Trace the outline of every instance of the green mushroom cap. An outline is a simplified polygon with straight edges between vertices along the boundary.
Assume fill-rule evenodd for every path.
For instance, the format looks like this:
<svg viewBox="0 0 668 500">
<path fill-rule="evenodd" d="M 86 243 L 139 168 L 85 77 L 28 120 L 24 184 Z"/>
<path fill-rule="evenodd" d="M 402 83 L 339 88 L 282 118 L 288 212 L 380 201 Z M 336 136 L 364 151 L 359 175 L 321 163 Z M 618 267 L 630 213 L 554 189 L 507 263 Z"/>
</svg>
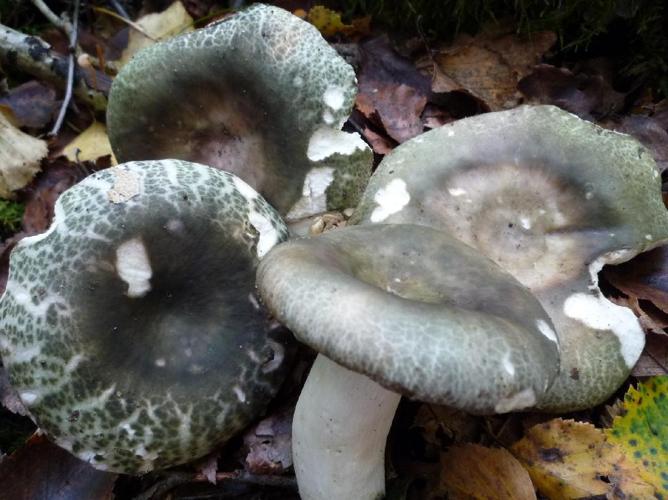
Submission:
<svg viewBox="0 0 668 500">
<path fill-rule="evenodd" d="M 523 106 L 513 110 L 479 115 L 449 124 L 404 143 L 384 159 L 373 176 L 351 222 L 358 224 L 416 223 L 445 231 L 482 252 L 528 287 L 540 301 L 554 323 L 561 345 L 561 373 L 547 395 L 536 403 L 539 408 L 554 411 L 568 411 L 590 407 L 604 400 L 625 380 L 644 347 L 644 335 L 632 311 L 609 302 L 599 291 L 597 274 L 605 263 L 620 262 L 668 241 L 668 217 L 661 199 L 661 178 L 649 151 L 629 136 L 606 130 L 553 106 Z"/>
<path fill-rule="evenodd" d="M 244 182 L 232 175 L 200 165 L 176 160 L 131 162 L 93 174 L 64 193 L 55 204 L 55 220 L 47 233 L 23 239 L 11 255 L 9 281 L 0 305 L 0 352 L 12 383 L 36 422 L 56 443 L 98 468 L 127 473 L 138 473 L 179 464 L 204 455 L 261 413 L 285 375 L 285 343 L 254 296 L 254 275 L 260 258 L 275 244 L 287 238 L 287 229 L 276 212 Z"/>
<path fill-rule="evenodd" d="M 119 161 L 173 158 L 195 161 L 236 174 L 257 190 L 282 214 L 294 219 L 331 209 L 340 209 L 356 205 L 370 174 L 372 152 L 358 134 L 340 131 L 355 101 L 356 83 L 354 70 L 325 41 L 315 27 L 280 8 L 258 4 L 210 26 L 141 50 L 122 70 L 114 81 L 110 95 L 107 119 L 111 144 Z"/>
<path fill-rule="evenodd" d="M 346 228 L 329 232 L 317 237 L 290 241 L 274 248 L 258 266 L 258 288 L 269 309 L 302 341 L 342 366 L 365 375 L 393 391 L 424 401 L 450 405 L 476 413 L 501 413 L 532 406 L 545 392 L 559 370 L 558 344 L 550 320 L 538 301 L 517 281 L 491 261 L 456 239 L 442 232 L 419 226 L 398 224 Z"/>
</svg>

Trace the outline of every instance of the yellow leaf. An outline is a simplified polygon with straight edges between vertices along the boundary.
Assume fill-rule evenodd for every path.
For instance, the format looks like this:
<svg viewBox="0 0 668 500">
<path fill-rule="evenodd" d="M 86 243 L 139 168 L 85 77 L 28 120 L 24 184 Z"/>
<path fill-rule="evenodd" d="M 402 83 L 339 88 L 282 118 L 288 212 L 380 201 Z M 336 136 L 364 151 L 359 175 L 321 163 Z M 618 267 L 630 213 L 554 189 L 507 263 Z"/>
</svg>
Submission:
<svg viewBox="0 0 668 500">
<path fill-rule="evenodd" d="M 340 32 L 344 32 L 348 29 L 352 29 L 352 25 L 346 25 L 342 22 L 340 14 L 321 5 L 317 5 L 310 9 L 307 15 L 307 20 L 312 24 L 325 36 L 331 36 Z"/>
<path fill-rule="evenodd" d="M 528 500 L 537 498 L 530 477 L 522 466 L 507 450 L 500 448 L 488 448 L 470 443 L 465 445 L 452 447 L 446 452 L 441 455 L 441 469 L 438 487 L 432 488 L 431 494 L 440 497 L 445 493 L 449 499 L 489 499 Z"/>
<path fill-rule="evenodd" d="M 655 487 L 660 494 L 657 498 L 668 498 L 668 376 L 657 376 L 639 384 L 637 389 L 631 387 L 624 397 L 621 415 L 614 418 L 611 428 L 606 430 L 608 440 L 619 445 L 624 451 L 629 460 L 637 465 L 641 477 L 647 482 Z"/>
<path fill-rule="evenodd" d="M 129 29 L 128 44 L 117 63 L 119 68 L 126 64 L 135 53 L 144 48 L 162 40 L 166 39 L 181 33 L 194 30 L 193 25 L 194 21 L 183 6 L 181 2 L 177 0 L 168 8 L 162 12 L 149 14 L 144 16 L 137 20 L 136 24 L 139 25 L 150 38 L 132 28 Z"/>
<path fill-rule="evenodd" d="M 620 447 L 616 444 L 608 441 L 604 432 L 591 424 L 578 422 L 571 420 L 555 419 L 548 422 L 534 426 L 527 432 L 525 437 L 512 446 L 511 451 L 526 467 L 536 488 L 548 498 L 571 499 L 600 495 L 624 494 L 628 498 L 654 498 L 655 489 L 644 481 L 637 466 L 629 461 Z"/>
<path fill-rule="evenodd" d="M 111 149 L 105 126 L 96 121 L 68 144 L 63 149 L 61 154 L 65 155 L 71 162 L 82 161 L 94 161 L 103 156 L 111 155 L 111 159 L 113 166 L 117 163 Z"/>
</svg>

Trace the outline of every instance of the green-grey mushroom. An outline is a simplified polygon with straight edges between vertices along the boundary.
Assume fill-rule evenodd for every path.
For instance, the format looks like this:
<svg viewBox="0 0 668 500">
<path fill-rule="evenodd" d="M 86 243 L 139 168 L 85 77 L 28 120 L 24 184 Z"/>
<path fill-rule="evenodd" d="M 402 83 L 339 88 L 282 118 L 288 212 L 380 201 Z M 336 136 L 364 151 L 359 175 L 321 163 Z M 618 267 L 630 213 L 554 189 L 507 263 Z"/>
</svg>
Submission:
<svg viewBox="0 0 668 500">
<path fill-rule="evenodd" d="M 644 334 L 633 312 L 606 300 L 598 286 L 598 273 L 605 263 L 618 263 L 668 241 L 668 217 L 661 198 L 661 178 L 649 151 L 631 137 L 603 129 L 552 106 L 523 106 L 516 109 L 459 120 L 404 143 L 384 159 L 377 169 L 351 222 L 361 224 L 386 223 L 414 223 L 443 230 L 482 252 L 528 287 L 540 301 L 554 323 L 561 345 L 561 372 L 548 394 L 537 399 L 536 408 L 552 411 L 570 411 L 594 406 L 607 398 L 624 382 L 644 347 Z"/>
<path fill-rule="evenodd" d="M 320 352 L 298 401 L 293 424 L 293 457 L 301 497 L 309 500 L 378 499 L 385 489 L 384 461 L 385 442 L 400 395 L 435 403 L 446 404 L 477 413 L 501 413 L 531 407 L 544 395 L 559 370 L 559 348 L 550 318 L 530 292 L 496 264 L 448 234 L 422 226 L 397 224 L 348 227 L 311 238 L 291 240 L 275 247 L 258 266 L 257 286 L 268 309 L 302 341 Z"/>
<path fill-rule="evenodd" d="M 340 209 L 356 205 L 369 177 L 372 159 L 371 150 L 357 133 L 348 133 L 340 130 L 350 113 L 357 92 L 354 69 L 326 43 L 315 27 L 280 8 L 257 4 L 208 27 L 185 34 L 142 50 L 123 69 L 113 83 L 109 100 L 107 120 L 111 144 L 119 161 L 173 158 L 195 161 L 236 174 L 258 191 L 283 215 L 295 219 L 330 209 Z"/>
<path fill-rule="evenodd" d="M 56 443 L 97 468 L 136 474 L 181 463 L 204 455 L 262 411 L 282 380 L 286 368 L 284 339 L 255 298 L 254 277 L 258 262 L 273 245 L 287 238 L 287 229 L 276 212 L 247 184 L 231 174 L 179 160 L 128 163 L 93 174 L 64 193 L 55 204 L 55 220 L 47 232 L 21 240 L 11 255 L 8 285 L 0 304 L 0 354 L 16 391 L 38 425 Z"/>
</svg>

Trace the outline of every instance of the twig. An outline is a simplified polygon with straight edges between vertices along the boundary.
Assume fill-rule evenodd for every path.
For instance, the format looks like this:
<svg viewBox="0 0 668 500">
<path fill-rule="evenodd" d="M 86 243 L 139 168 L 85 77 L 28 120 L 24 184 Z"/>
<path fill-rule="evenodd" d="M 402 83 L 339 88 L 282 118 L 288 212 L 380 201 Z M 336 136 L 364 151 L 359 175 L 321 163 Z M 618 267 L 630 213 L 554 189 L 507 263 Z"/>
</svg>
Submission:
<svg viewBox="0 0 668 500">
<path fill-rule="evenodd" d="M 71 23 L 66 19 L 59 17 L 45 4 L 43 0 L 32 0 L 33 5 L 54 25 L 63 31 L 64 31 L 67 36 L 71 38 L 72 33 L 75 29 Z"/>
<path fill-rule="evenodd" d="M 63 122 L 72 97 L 73 86 L 74 82 L 74 73 L 76 61 L 75 56 L 77 44 L 78 32 L 78 24 L 80 0 L 74 0 L 73 22 L 69 36 L 69 42 L 68 69 L 65 94 L 63 100 L 57 119 L 49 135 L 54 136 L 58 134 Z M 33 0 L 37 2 L 42 0 Z"/>
<path fill-rule="evenodd" d="M 130 17 L 127 12 L 121 4 L 116 0 L 108 0 L 111 5 L 116 11 L 120 16 L 126 19 L 130 19 Z"/>
<path fill-rule="evenodd" d="M 92 9 L 96 12 L 108 15 L 108 16 L 113 17 L 123 22 L 154 42 L 158 42 L 159 40 L 149 34 L 138 24 L 108 9 L 101 7 L 93 6 Z"/>
<path fill-rule="evenodd" d="M 65 88 L 68 70 L 68 59 L 53 52 L 48 44 L 39 38 L 22 33 L 0 24 L 0 63 L 12 68 L 29 74 L 41 80 L 50 82 L 60 88 Z M 75 83 L 73 91 L 75 96 L 80 100 L 94 107 L 98 110 L 102 110 L 106 105 L 106 96 L 104 91 L 86 84 L 79 71 L 75 71 Z"/>
</svg>

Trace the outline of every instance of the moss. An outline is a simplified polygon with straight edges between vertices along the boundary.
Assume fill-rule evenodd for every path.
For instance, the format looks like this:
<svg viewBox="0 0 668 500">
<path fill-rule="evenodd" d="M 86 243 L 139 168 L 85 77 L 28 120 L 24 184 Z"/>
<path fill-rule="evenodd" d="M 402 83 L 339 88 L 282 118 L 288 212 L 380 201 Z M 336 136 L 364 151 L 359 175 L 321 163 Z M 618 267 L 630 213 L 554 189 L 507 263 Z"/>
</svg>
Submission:
<svg viewBox="0 0 668 500">
<path fill-rule="evenodd" d="M 0 200 L 0 234 L 6 235 L 15 233 L 21 226 L 24 209 L 24 205 L 17 202 L 5 200 Z"/>
</svg>

